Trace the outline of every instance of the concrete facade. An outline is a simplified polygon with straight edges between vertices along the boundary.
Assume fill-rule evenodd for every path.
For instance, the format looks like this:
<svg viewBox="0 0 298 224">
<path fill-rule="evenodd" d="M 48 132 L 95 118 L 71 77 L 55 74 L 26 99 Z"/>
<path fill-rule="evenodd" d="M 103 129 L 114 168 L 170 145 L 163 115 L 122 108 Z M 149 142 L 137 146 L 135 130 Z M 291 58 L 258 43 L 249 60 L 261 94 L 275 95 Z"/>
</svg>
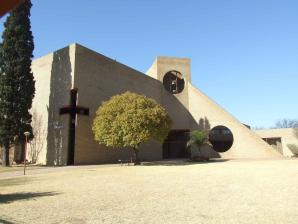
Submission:
<svg viewBox="0 0 298 224">
<path fill-rule="evenodd" d="M 36 96 L 34 100 L 32 110 L 43 116 L 43 123 L 46 130 L 45 140 L 39 162 L 52 165 L 65 165 L 67 159 L 69 124 L 69 115 L 59 115 L 59 108 L 70 104 L 70 89 L 78 88 L 78 105 L 88 107 L 90 111 L 90 117 L 78 115 L 76 120 L 75 151 L 75 164 L 92 164 L 116 162 L 120 159 L 129 159 L 132 152 L 128 149 L 114 149 L 108 148 L 95 142 L 91 128 L 96 111 L 103 101 L 107 100 L 114 95 L 129 91 L 145 95 L 154 99 L 166 109 L 173 121 L 173 130 L 192 130 L 199 129 L 199 119 L 208 118 L 212 128 L 218 125 L 224 125 L 232 131 L 234 138 L 233 148 L 224 153 L 217 153 L 211 148 L 209 149 L 212 154 L 225 158 L 275 158 L 279 155 L 256 134 L 243 125 L 235 118 L 191 84 L 191 68 L 189 59 L 183 58 L 157 57 L 153 64 L 148 71 L 146 75 L 116 61 L 77 44 L 73 44 L 67 47 L 33 61 L 32 68 L 36 82 Z M 163 84 L 164 75 L 171 70 L 180 71 L 185 83 L 183 91 L 177 94 L 173 94 L 167 91 Z M 140 154 L 141 160 L 161 160 L 163 156 L 162 144 L 153 141 L 141 145 Z"/>
<path fill-rule="evenodd" d="M 298 139 L 295 135 L 295 129 L 291 128 L 282 128 L 280 129 L 267 129 L 257 130 L 255 131 L 257 135 L 264 139 L 280 138 L 281 140 L 281 153 L 286 157 L 291 157 L 294 155 L 293 154 L 287 145 L 290 144 L 294 144 L 298 145 Z"/>
</svg>

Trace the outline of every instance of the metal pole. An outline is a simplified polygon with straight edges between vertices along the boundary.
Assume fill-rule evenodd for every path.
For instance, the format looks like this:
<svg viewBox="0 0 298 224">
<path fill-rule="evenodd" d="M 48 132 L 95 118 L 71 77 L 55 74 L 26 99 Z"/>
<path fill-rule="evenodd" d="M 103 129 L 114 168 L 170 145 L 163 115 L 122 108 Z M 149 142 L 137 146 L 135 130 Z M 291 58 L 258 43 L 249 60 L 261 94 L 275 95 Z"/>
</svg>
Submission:
<svg viewBox="0 0 298 224">
<path fill-rule="evenodd" d="M 27 134 L 25 137 L 26 141 L 25 142 L 25 146 L 24 159 L 24 176 L 25 174 L 26 164 L 26 160 L 27 146 Z"/>
</svg>

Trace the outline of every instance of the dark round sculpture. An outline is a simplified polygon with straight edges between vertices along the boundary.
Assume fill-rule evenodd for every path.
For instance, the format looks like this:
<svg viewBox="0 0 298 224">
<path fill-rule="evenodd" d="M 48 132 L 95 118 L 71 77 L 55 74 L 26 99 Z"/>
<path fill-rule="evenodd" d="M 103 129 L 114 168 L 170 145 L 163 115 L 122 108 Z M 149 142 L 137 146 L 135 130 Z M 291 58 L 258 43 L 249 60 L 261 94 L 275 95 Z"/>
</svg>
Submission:
<svg viewBox="0 0 298 224">
<path fill-rule="evenodd" d="M 209 140 L 212 145 L 214 150 L 218 152 L 225 152 L 229 150 L 232 147 L 233 143 L 233 135 L 231 131 L 227 127 L 223 126 L 217 126 L 213 128 L 212 128 L 209 134 Z"/>
<path fill-rule="evenodd" d="M 171 93 L 173 94 L 177 94 L 182 92 L 184 88 L 185 84 L 185 82 L 183 78 L 181 73 L 173 70 L 174 71 L 170 71 L 165 74 L 163 80 L 163 84 L 166 90 Z"/>
</svg>

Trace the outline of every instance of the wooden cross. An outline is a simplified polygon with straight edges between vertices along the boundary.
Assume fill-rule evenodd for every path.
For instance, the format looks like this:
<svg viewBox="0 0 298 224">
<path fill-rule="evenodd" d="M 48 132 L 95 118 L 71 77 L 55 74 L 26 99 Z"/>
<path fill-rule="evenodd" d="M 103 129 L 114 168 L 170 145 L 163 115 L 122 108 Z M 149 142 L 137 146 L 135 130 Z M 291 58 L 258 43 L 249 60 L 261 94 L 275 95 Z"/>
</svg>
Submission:
<svg viewBox="0 0 298 224">
<path fill-rule="evenodd" d="M 88 116 L 89 116 L 89 108 L 80 106 L 77 105 L 77 95 L 78 91 L 77 89 L 73 89 L 70 91 L 71 95 L 71 100 L 70 98 L 71 104 L 67 106 L 60 108 L 59 113 L 61 115 L 65 114 L 69 114 L 70 116 L 69 128 L 68 147 L 68 152 L 67 165 L 74 165 L 75 145 L 75 128 L 76 118 L 77 114 Z"/>
</svg>

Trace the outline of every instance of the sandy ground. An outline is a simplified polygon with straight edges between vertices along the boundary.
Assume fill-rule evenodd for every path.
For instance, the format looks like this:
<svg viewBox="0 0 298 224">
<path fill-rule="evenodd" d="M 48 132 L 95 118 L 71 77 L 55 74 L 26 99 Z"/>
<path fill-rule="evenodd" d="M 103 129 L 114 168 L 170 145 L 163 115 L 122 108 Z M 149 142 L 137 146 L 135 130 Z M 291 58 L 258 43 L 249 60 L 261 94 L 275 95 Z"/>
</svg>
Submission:
<svg viewBox="0 0 298 224">
<path fill-rule="evenodd" d="M 90 223 L 170 223 L 217 223 L 239 224 L 243 223 L 278 224 L 298 224 L 298 160 L 273 160 L 271 161 L 236 161 L 216 162 L 197 164 L 159 164 L 135 167 L 114 165 L 106 166 L 86 166 L 61 169 L 54 168 L 46 169 L 42 172 L 31 171 L 28 176 L 0 176 L 0 223 L 75 223 L 79 224 Z"/>
</svg>

